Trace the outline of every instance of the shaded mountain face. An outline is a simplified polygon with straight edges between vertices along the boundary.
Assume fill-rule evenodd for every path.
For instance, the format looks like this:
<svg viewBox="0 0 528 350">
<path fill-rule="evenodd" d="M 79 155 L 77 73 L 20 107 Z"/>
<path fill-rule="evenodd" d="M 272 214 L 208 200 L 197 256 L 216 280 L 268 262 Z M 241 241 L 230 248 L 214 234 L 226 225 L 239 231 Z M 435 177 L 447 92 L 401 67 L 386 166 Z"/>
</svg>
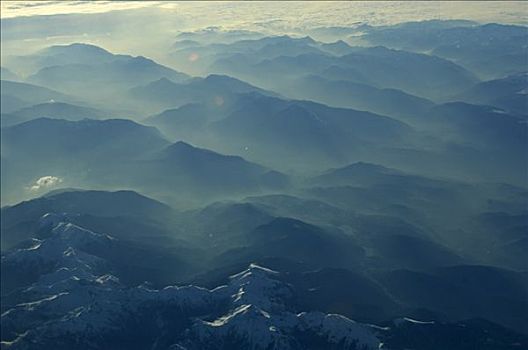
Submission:
<svg viewBox="0 0 528 350">
<path fill-rule="evenodd" d="M 441 105 L 431 110 L 432 119 L 430 124 L 444 124 L 446 128 L 451 129 L 443 131 L 446 137 L 456 137 L 469 143 L 480 143 L 480 147 L 512 149 L 516 151 L 521 151 L 525 146 L 527 129 L 525 119 L 518 115 L 508 113 L 500 109 L 487 106 L 474 105 L 458 102 Z"/>
<path fill-rule="evenodd" d="M 396 297 L 418 308 L 426 304 L 433 306 L 439 313 L 449 309 L 451 314 L 461 318 L 467 318 L 474 310 L 479 309 L 482 313 L 482 317 L 495 320 L 502 323 L 507 319 L 506 325 L 522 331 L 526 329 L 525 319 L 522 315 L 527 306 L 523 295 L 526 291 L 526 280 L 520 275 L 511 272 L 483 266 L 458 266 L 446 268 L 423 274 L 410 271 L 398 271 L 380 278 L 394 291 Z M 447 297 L 443 297 L 437 292 L 444 288 L 449 288 L 451 294 Z M 415 283 L 420 285 L 420 288 L 412 287 Z M 475 293 L 476 289 L 482 292 Z"/>
<path fill-rule="evenodd" d="M 256 248 L 260 254 L 270 255 L 278 257 L 282 255 L 292 260 L 296 260 L 329 266 L 350 266 L 362 259 L 363 255 L 363 251 L 351 238 L 339 233 L 326 232 L 315 226 L 309 225 L 300 221 L 287 218 L 277 218 L 269 223 L 258 227 L 251 233 L 249 238 L 252 245 Z"/>
<path fill-rule="evenodd" d="M 467 164 L 473 167 L 480 168 L 480 172 L 486 172 L 492 181 L 513 183 L 522 186 L 526 186 L 524 164 L 527 154 L 528 131 L 524 116 L 509 113 L 493 107 L 473 105 L 457 102 L 438 106 L 431 110 L 431 121 L 430 125 L 436 128 L 436 132 L 450 142 L 454 142 L 460 145 L 460 154 L 463 154 Z M 466 148 L 465 152 L 462 148 Z"/>
<path fill-rule="evenodd" d="M 511 262 L 517 261 L 507 267 L 512 268 L 523 264 L 518 254 L 519 245 L 510 243 L 515 241 L 521 244 L 524 236 L 519 234 L 524 226 L 521 216 L 515 216 L 525 212 L 522 204 L 526 199 L 526 190 L 522 188 L 511 188 L 454 182 L 448 179 L 428 178 L 372 164 L 356 163 L 339 169 L 332 169 L 309 181 L 303 196 L 328 203 L 342 210 L 354 211 L 356 215 L 337 215 L 338 211 L 327 218 L 325 222 L 349 226 L 365 246 L 371 247 L 381 259 L 399 251 L 403 252 L 408 249 L 404 243 L 408 239 L 410 244 L 424 245 L 423 239 L 432 241 L 438 254 L 448 259 L 434 260 L 435 253 L 420 257 L 421 252 L 427 250 L 425 246 L 406 254 L 411 259 L 417 258 L 421 262 L 413 268 L 420 269 L 419 265 L 424 266 L 460 262 L 460 253 L 465 252 L 463 261 L 479 261 L 482 257 L 488 256 L 479 263 L 496 265 L 502 258 L 496 258 L 505 253 L 485 253 L 490 245 L 510 249 Z M 513 215 L 507 217 L 521 220 L 506 224 L 508 220 L 495 213 L 496 205 Z M 488 243 L 477 244 L 471 232 L 479 232 L 479 241 Z M 405 266 L 405 259 L 388 264 Z M 451 254 L 444 255 L 446 246 Z M 483 217 L 488 217 L 491 221 L 485 221 Z M 399 244 L 406 248 L 398 249 Z M 482 223 L 476 226 L 476 222 Z"/>
<path fill-rule="evenodd" d="M 24 158 L 31 161 L 25 163 L 47 163 L 51 162 L 66 163 L 74 158 L 87 161 L 96 161 L 99 152 L 99 160 L 115 158 L 123 159 L 137 156 L 162 147 L 167 144 L 156 129 L 143 126 L 128 120 L 113 119 L 100 121 L 87 119 L 78 121 L 70 121 L 59 119 L 40 118 L 13 126 L 2 130 L 2 147 L 6 152 L 6 156 L 22 162 Z M 44 146 L 34 150 L 30 141 Z"/>
<path fill-rule="evenodd" d="M 239 245 L 233 249 L 223 252 L 214 259 L 215 265 L 219 266 L 251 261 L 261 261 L 272 260 L 285 261 L 288 265 L 295 264 L 304 264 L 313 268 L 322 267 L 350 267 L 358 266 L 364 258 L 364 252 L 356 243 L 353 237 L 344 234 L 337 229 L 327 230 L 292 218 L 274 218 L 250 231 L 245 232 L 233 241 Z"/>
<path fill-rule="evenodd" d="M 517 74 L 498 79 L 481 82 L 460 95 L 458 99 L 472 103 L 486 105 L 495 106 L 512 113 L 525 115 L 528 108 L 528 99 L 527 95 L 528 83 L 528 77 L 526 72 Z"/>
<path fill-rule="evenodd" d="M 205 104 L 199 103 L 189 103 L 177 108 L 165 110 L 158 114 L 151 116 L 144 120 L 144 124 L 155 126 L 171 139 L 178 140 L 194 140 L 200 137 L 210 120 L 215 117 L 215 112 L 219 112 L 219 108 L 211 108 Z"/>
<path fill-rule="evenodd" d="M 191 237 L 198 238 L 202 241 L 204 245 L 216 253 L 230 249 L 235 246 L 239 246 L 245 244 L 247 240 L 246 234 L 261 225 L 269 222 L 274 219 L 274 215 L 265 209 L 251 203 L 242 203 L 231 201 L 224 201 L 214 203 L 205 207 L 188 212 L 183 215 L 180 224 L 184 232 Z"/>
<path fill-rule="evenodd" d="M 128 172 L 132 175 L 127 179 L 131 184 L 155 193 L 168 195 L 172 191 L 177 190 L 178 195 L 173 194 L 171 200 L 176 200 L 180 195 L 189 201 L 207 198 L 212 199 L 222 195 L 234 197 L 246 194 L 269 190 L 278 190 L 286 188 L 289 184 L 288 176 L 271 170 L 265 167 L 247 161 L 241 157 L 221 154 L 206 149 L 198 148 L 184 142 L 179 141 L 137 162 L 129 164 Z"/>
<path fill-rule="evenodd" d="M 518 344 L 522 345 L 525 341 L 523 335 L 512 333 L 509 330 L 481 319 L 473 319 L 452 324 L 440 322 L 422 322 L 407 318 L 395 320 L 394 324 L 398 326 L 392 329 L 395 331 L 385 339 L 387 345 L 395 349 L 405 349 L 407 342 L 411 342 L 420 347 L 440 350 L 444 348 L 457 349 L 465 349 L 468 343 L 483 349 L 511 349 L 514 345 L 509 340 L 514 340 Z M 471 332 L 466 331 L 471 328 Z M 492 337 L 487 336 L 492 333 Z"/>
</svg>

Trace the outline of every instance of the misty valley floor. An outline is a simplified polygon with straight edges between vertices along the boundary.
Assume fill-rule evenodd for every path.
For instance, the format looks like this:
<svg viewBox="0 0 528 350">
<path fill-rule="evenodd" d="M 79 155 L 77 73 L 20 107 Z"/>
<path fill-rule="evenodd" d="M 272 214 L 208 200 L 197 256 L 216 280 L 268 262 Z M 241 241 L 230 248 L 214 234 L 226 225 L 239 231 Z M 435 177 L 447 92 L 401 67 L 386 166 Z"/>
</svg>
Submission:
<svg viewBox="0 0 528 350">
<path fill-rule="evenodd" d="M 386 25 L 310 26 L 294 33 L 264 23 L 253 30 L 217 27 L 167 31 L 156 60 L 94 45 L 103 34 L 56 33 L 38 16 L 1 19 L 10 52 L 2 52 L 1 97 L 1 349 L 149 349 L 153 350 L 256 349 L 516 350 L 528 349 L 528 30 L 526 26 L 458 20 L 432 20 Z M 66 33 L 76 20 L 80 30 L 94 21 L 113 24 L 106 35 L 111 36 L 121 15 L 133 21 L 137 9 L 103 14 L 68 14 L 45 17 Z M 14 50 L 13 42 L 28 45 L 44 31 L 54 44 Z"/>
</svg>

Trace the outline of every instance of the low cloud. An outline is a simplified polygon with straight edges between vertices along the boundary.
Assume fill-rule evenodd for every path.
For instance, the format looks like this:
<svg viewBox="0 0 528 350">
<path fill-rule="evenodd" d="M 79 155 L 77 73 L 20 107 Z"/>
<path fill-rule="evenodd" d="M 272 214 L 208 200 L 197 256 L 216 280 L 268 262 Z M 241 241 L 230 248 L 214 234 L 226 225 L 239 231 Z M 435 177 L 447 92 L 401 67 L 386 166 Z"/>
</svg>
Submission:
<svg viewBox="0 0 528 350">
<path fill-rule="evenodd" d="M 38 191 L 49 188 L 53 187 L 63 182 L 64 181 L 60 178 L 55 176 L 44 176 L 40 178 L 30 187 L 31 192 L 32 191 Z"/>
</svg>

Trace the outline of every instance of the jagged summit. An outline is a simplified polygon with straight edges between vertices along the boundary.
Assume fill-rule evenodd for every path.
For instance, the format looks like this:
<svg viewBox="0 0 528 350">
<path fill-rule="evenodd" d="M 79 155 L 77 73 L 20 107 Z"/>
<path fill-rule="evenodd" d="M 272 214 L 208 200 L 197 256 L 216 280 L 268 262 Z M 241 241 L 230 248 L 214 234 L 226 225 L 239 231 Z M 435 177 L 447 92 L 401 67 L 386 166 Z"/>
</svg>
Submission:
<svg viewBox="0 0 528 350">
<path fill-rule="evenodd" d="M 191 286 L 171 286 L 158 290 L 142 287 L 125 288 L 114 275 L 106 273 L 97 274 L 98 268 L 108 262 L 103 258 L 82 251 L 88 244 L 112 239 L 106 235 L 97 234 L 66 222 L 62 214 L 47 213 L 41 220 L 41 225 L 52 226 L 53 234 L 29 249 L 18 250 L 3 258 L 2 263 L 15 259 L 17 264 L 26 264 L 35 256 L 39 256 L 39 261 L 54 261 L 53 268 L 43 272 L 39 279 L 21 294 L 35 301 L 18 304 L 2 314 L 2 329 L 5 339 L 15 339 L 22 344 L 39 344 L 45 346 L 59 340 L 71 345 L 78 341 L 103 341 L 117 334 L 134 336 L 127 324 L 122 322 L 124 318 L 137 320 L 142 327 L 148 327 L 152 321 L 148 314 L 159 314 L 157 326 L 161 331 L 173 334 L 173 345 L 187 349 L 232 349 L 229 345 L 234 340 L 239 348 L 295 350 L 305 349 L 314 337 L 328 348 L 359 349 L 378 349 L 380 342 L 369 328 L 343 317 L 318 313 L 296 313 L 288 310 L 289 299 L 293 294 L 291 287 L 277 279 L 279 272 L 251 263 L 247 269 L 230 277 L 229 284 L 212 290 Z M 35 311 L 50 320 L 43 324 L 35 324 L 32 317 Z M 203 318 L 203 310 L 213 311 L 217 316 L 213 319 Z M 180 315 L 163 312 L 174 308 L 180 309 Z M 173 317 L 180 317 L 179 326 L 174 326 Z"/>
<path fill-rule="evenodd" d="M 238 306 L 247 305 L 251 305 L 269 311 L 280 310 L 284 309 L 284 300 L 293 295 L 292 291 L 288 286 L 276 279 L 278 272 L 259 266 L 255 264 L 251 264 L 246 270 L 230 277 L 230 286 L 237 290 L 233 297 L 233 304 Z"/>
<path fill-rule="evenodd" d="M 272 276 L 280 274 L 279 273 L 279 272 L 260 266 L 259 265 L 255 263 L 251 263 L 247 269 L 241 272 L 231 276 L 230 275 L 230 279 L 238 279 L 246 277 L 244 276 L 253 275 Z"/>
</svg>

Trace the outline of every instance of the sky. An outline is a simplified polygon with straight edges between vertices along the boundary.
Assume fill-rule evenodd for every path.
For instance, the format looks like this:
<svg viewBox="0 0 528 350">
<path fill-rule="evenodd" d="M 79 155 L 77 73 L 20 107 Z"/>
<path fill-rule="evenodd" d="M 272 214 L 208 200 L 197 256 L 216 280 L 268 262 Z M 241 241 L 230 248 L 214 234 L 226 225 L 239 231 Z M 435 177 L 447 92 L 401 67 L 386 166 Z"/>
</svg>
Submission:
<svg viewBox="0 0 528 350">
<path fill-rule="evenodd" d="M 115 10 L 150 8 L 162 9 L 169 13 L 202 19 L 206 16 L 209 21 L 218 23 L 214 25 L 229 25 L 229 22 L 256 23 L 271 19 L 288 22 L 292 25 L 320 23 L 338 25 L 359 21 L 374 24 L 389 24 L 411 20 L 442 18 L 462 18 L 485 22 L 494 22 L 526 24 L 528 15 L 528 3 L 520 1 L 514 2 L 504 1 L 433 1 L 413 2 L 387 1 L 314 2 L 260 2 L 226 1 L 206 2 L 136 1 L 99 1 L 93 2 L 81 1 L 1 1 L 1 18 L 8 18 L 24 16 L 83 13 L 102 13 Z"/>
<path fill-rule="evenodd" d="M 160 5 L 159 2 L 122 1 L 100 1 L 96 2 L 78 1 L 1 1 L 1 18 L 8 18 L 24 16 L 43 15 L 65 14 L 74 13 L 100 13 L 115 10 L 129 9 Z"/>
</svg>

